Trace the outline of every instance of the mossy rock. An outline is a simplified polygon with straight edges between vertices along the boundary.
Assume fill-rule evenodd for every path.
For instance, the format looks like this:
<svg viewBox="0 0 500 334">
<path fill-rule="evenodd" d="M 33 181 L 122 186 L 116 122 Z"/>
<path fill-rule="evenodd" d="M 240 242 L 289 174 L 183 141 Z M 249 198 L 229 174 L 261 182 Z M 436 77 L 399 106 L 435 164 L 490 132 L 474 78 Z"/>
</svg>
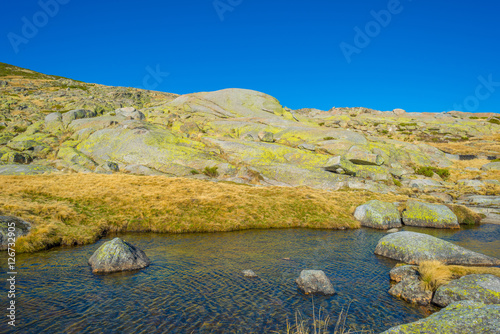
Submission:
<svg viewBox="0 0 500 334">
<path fill-rule="evenodd" d="M 402 215 L 404 224 L 410 226 L 441 228 L 459 228 L 458 218 L 447 206 L 443 205 L 426 203 L 413 200 L 409 200 L 406 205 L 406 209 Z"/>
<path fill-rule="evenodd" d="M 14 238 L 14 240 L 29 233 L 31 229 L 31 224 L 17 217 L 9 216 L 0 216 L 0 250 L 5 250 L 8 248 L 8 244 L 13 242 L 8 238 Z M 13 236 L 9 236 L 9 232 L 13 232 Z M 15 240 L 13 243 L 15 244 Z"/>
<path fill-rule="evenodd" d="M 88 261 L 91 266 L 94 273 L 108 273 L 122 271 L 137 270 L 149 266 L 150 260 L 143 251 L 128 243 L 118 238 L 114 238 L 114 239 L 105 243 L 99 247 Z"/>
<path fill-rule="evenodd" d="M 483 303 L 468 301 L 463 301 L 454 303 L 438 312 L 433 314 L 426 318 L 412 323 L 400 325 L 389 329 L 380 334 L 432 334 L 436 333 L 443 334 L 460 334 L 483 333 L 499 333 L 500 323 L 500 305 L 487 305 Z"/>
<path fill-rule="evenodd" d="M 445 285 L 439 287 L 436 292 L 433 299 L 433 303 L 441 307 L 445 307 L 454 302 L 458 301 L 469 300 L 477 302 L 482 302 L 486 304 L 500 304 L 500 277 L 488 274 L 473 274 L 464 276 Z"/>
<path fill-rule="evenodd" d="M 386 235 L 379 240 L 375 250 L 375 254 L 380 255 L 410 264 L 418 264 L 423 261 L 432 260 L 437 260 L 446 264 L 488 266 L 500 265 L 500 260 L 478 253 L 469 250 L 438 238 L 425 234 L 407 231 L 403 231 Z"/>
<path fill-rule="evenodd" d="M 362 226 L 380 229 L 390 229 L 402 226 L 400 214 L 396 206 L 391 203 L 376 200 L 372 200 L 356 208 L 354 216 L 359 222 L 360 220 Z"/>
</svg>

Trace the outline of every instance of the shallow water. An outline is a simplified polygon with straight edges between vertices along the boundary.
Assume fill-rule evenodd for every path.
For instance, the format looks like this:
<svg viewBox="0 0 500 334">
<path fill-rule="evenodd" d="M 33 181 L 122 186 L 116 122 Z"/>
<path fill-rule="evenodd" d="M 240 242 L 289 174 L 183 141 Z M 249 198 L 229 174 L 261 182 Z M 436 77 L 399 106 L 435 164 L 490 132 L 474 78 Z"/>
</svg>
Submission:
<svg viewBox="0 0 500 334">
<path fill-rule="evenodd" d="M 21 333 L 266 333 L 286 330 L 286 322 L 294 323 L 295 312 L 300 311 L 306 319 L 312 316 L 313 297 L 304 295 L 297 290 L 294 280 L 303 269 L 320 269 L 326 272 L 338 293 L 333 296 L 314 296 L 314 308 L 323 307 L 335 322 L 339 313 L 350 304 L 347 323 L 357 329 L 370 329 L 377 333 L 397 324 L 412 322 L 427 315 L 424 309 L 412 306 L 389 295 L 389 271 L 396 262 L 373 254 L 374 248 L 384 232 L 368 229 L 344 231 L 326 230 L 288 229 L 284 230 L 255 230 L 225 233 L 172 235 L 166 234 L 124 234 L 119 236 L 144 250 L 152 261 L 152 265 L 141 271 L 107 275 L 93 275 L 86 261 L 100 245 L 112 237 L 106 238 L 93 245 L 71 248 L 60 248 L 29 255 L 18 255 L 17 304 L 18 308 L 16 332 Z M 500 225 L 484 225 L 478 228 L 449 231 L 426 229 L 410 229 L 434 235 L 491 256 L 500 257 Z M 260 276 L 256 279 L 243 278 L 240 272 L 245 269 L 252 269 Z M 6 285 L 2 284 L 0 303 L 2 310 L 7 304 Z M 3 251 L 0 257 L 2 265 L 2 280 L 6 275 L 6 255 Z M 4 332 L 9 329 L 3 314 L 0 331 Z"/>
</svg>

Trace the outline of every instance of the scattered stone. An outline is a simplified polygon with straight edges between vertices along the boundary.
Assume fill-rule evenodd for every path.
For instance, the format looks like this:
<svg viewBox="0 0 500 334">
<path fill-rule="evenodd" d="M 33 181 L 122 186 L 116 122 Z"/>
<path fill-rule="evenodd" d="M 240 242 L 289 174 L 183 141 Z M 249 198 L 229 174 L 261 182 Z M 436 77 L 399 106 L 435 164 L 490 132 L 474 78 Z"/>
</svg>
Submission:
<svg viewBox="0 0 500 334">
<path fill-rule="evenodd" d="M 418 264 L 423 261 L 430 260 L 438 260 L 446 264 L 466 265 L 487 266 L 491 266 L 500 265 L 500 260 L 478 253 L 474 252 L 448 242 L 426 234 L 405 231 L 388 234 L 379 240 L 375 250 L 375 254 L 380 255 L 410 264 Z"/>
<path fill-rule="evenodd" d="M 299 288 L 306 294 L 313 294 L 318 293 L 320 294 L 331 295 L 335 293 L 335 291 L 332 284 L 324 272 L 320 270 L 302 270 L 299 277 L 296 281 Z"/>
<path fill-rule="evenodd" d="M 445 307 L 454 302 L 458 301 L 469 300 L 477 302 L 482 302 L 486 304 L 500 304 L 500 277 L 488 274 L 474 274 L 464 276 L 457 280 L 453 280 L 449 283 L 438 288 L 433 299 L 433 303 L 441 307 Z"/>
<path fill-rule="evenodd" d="M 435 204 L 426 203 L 413 200 L 408 200 L 406 208 L 402 215 L 404 225 L 413 226 L 425 227 L 444 228 L 460 228 L 457 217 L 447 206 Z"/>
<path fill-rule="evenodd" d="M 394 233 L 399 232 L 399 229 L 397 228 L 393 228 L 386 231 L 388 233 Z"/>
<path fill-rule="evenodd" d="M 356 166 L 352 163 L 350 161 L 346 160 L 339 156 L 337 156 L 328 160 L 326 164 L 326 167 L 324 167 L 324 170 L 337 173 L 339 169 L 343 171 L 343 174 L 351 175 L 352 176 L 356 176 L 357 170 Z"/>
<path fill-rule="evenodd" d="M 124 241 L 119 238 L 114 238 L 114 239 L 103 244 L 97 249 L 89 260 L 89 264 L 90 264 L 94 273 L 108 273 L 121 271 L 136 270 L 144 268 L 150 264 L 150 260 L 143 251 Z"/>
<path fill-rule="evenodd" d="M 467 301 L 453 303 L 440 311 L 433 314 L 428 317 L 418 321 L 393 327 L 380 334 L 429 334 L 433 333 L 454 334 L 489 333 L 500 333 L 500 305 L 486 305 L 482 303 Z"/>
<path fill-rule="evenodd" d="M 274 141 L 274 137 L 273 133 L 262 131 L 258 133 L 258 137 L 262 142 L 273 143 Z"/>
<path fill-rule="evenodd" d="M 74 120 L 79 119 L 96 117 L 97 113 L 94 111 L 87 110 L 81 109 L 74 109 L 76 110 L 71 110 L 67 112 L 62 115 L 62 121 L 64 125 L 65 126 L 66 126 Z"/>
<path fill-rule="evenodd" d="M 0 250 L 6 250 L 9 244 L 14 242 L 8 238 L 12 238 L 16 239 L 29 233 L 31 228 L 31 224 L 19 218 L 12 216 L 0 216 Z M 10 232 L 13 235 L 9 235 Z"/>
<path fill-rule="evenodd" d="M 242 273 L 244 277 L 251 278 L 257 278 L 258 276 L 254 271 L 250 270 L 243 270 Z"/>
<path fill-rule="evenodd" d="M 401 222 L 401 218 L 397 207 L 390 203 L 377 200 L 372 200 L 362 205 L 357 207 L 355 211 L 354 216 L 359 222 L 360 220 L 362 226 L 380 229 L 388 229 L 402 226 Z"/>
<path fill-rule="evenodd" d="M 406 111 L 403 109 L 396 108 L 398 109 L 394 109 L 392 112 L 396 115 L 398 116 L 406 114 Z"/>
<path fill-rule="evenodd" d="M 362 149 L 357 146 L 352 146 L 346 154 L 345 157 L 346 159 L 355 164 L 362 165 L 376 165 L 380 166 L 384 163 L 384 159 L 380 156 L 372 153 L 368 151 Z"/>
<path fill-rule="evenodd" d="M 496 162 L 493 162 L 486 164 L 481 167 L 481 170 L 486 171 L 496 171 L 500 170 L 500 161 Z"/>
<path fill-rule="evenodd" d="M 145 115 L 140 111 L 139 111 L 132 107 L 128 107 L 124 108 L 120 108 L 115 110 L 116 117 L 117 116 L 121 116 L 134 120 L 145 120 Z"/>
</svg>

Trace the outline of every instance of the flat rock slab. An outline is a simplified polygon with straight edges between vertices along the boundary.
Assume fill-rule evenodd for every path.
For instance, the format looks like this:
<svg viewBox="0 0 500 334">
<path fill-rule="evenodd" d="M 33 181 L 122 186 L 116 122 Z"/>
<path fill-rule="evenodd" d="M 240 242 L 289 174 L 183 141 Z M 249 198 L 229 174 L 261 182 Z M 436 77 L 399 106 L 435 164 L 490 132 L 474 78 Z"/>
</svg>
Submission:
<svg viewBox="0 0 500 334">
<path fill-rule="evenodd" d="M 335 293 L 335 291 L 332 284 L 324 272 L 320 270 L 302 270 L 300 275 L 296 282 L 299 288 L 306 294 L 320 294 L 331 295 Z"/>
<path fill-rule="evenodd" d="M 444 307 L 456 301 L 469 300 L 478 302 L 482 302 L 486 304 L 500 304 L 500 277 L 488 274 L 471 274 L 450 282 L 449 284 L 442 286 L 438 288 L 433 299 L 433 303 L 439 306 Z"/>
<path fill-rule="evenodd" d="M 108 273 L 121 271 L 136 270 L 144 268 L 150 264 L 150 260 L 143 251 L 124 241 L 119 238 L 114 238 L 114 239 L 105 243 L 98 248 L 89 260 L 89 264 L 90 264 L 94 273 Z"/>
<path fill-rule="evenodd" d="M 375 250 L 375 254 L 398 260 L 399 261 L 410 264 L 418 264 L 423 261 L 432 260 L 438 260 L 446 264 L 466 265 L 487 266 L 491 266 L 500 265 L 500 260 L 478 253 L 474 252 L 448 242 L 426 234 L 405 231 L 388 234 L 379 240 Z"/>
<path fill-rule="evenodd" d="M 483 303 L 468 301 L 454 303 L 424 319 L 412 323 L 400 325 L 389 329 L 381 334 L 463 334 L 484 333 L 500 333 L 500 305 L 486 305 Z"/>
<path fill-rule="evenodd" d="M 376 200 L 372 200 L 362 205 L 357 207 L 353 216 L 359 221 L 360 221 L 362 226 L 379 229 L 390 229 L 402 226 L 399 212 L 395 205 L 391 203 Z"/>
<path fill-rule="evenodd" d="M 438 228 L 460 228 L 457 217 L 448 207 L 444 205 L 433 204 L 412 200 L 407 201 L 407 207 L 403 214 L 403 224 L 410 226 L 429 227 Z"/>
</svg>

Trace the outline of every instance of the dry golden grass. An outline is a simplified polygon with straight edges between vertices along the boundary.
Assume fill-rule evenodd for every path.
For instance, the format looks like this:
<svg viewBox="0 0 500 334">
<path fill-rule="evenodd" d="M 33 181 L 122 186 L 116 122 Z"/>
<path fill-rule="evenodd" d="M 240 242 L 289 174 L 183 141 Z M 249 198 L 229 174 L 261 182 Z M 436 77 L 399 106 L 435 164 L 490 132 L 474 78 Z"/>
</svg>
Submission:
<svg viewBox="0 0 500 334">
<path fill-rule="evenodd" d="M 420 263 L 417 270 L 419 271 L 421 281 L 425 289 L 431 291 L 436 291 L 439 286 L 447 284 L 453 279 L 457 279 L 463 276 L 474 274 L 491 274 L 500 277 L 500 268 L 494 267 L 469 267 L 454 265 L 446 265 L 439 261 L 433 260 L 431 261 L 424 261 Z"/>
<path fill-rule="evenodd" d="M 278 228 L 299 227 L 336 229 L 359 228 L 359 223 L 351 216 L 356 207 L 369 200 L 404 201 L 404 196 L 374 194 L 363 191 L 346 191 L 330 192 L 303 187 L 299 188 L 275 187 L 254 187 L 221 182 L 217 183 L 192 179 L 125 175 L 71 174 L 66 175 L 14 176 L 0 176 L 0 214 L 17 216 L 34 223 L 35 227 L 29 235 L 18 240 L 17 246 L 19 252 L 32 252 L 58 245 L 71 245 L 92 243 L 107 232 L 142 231 L 179 233 L 186 232 L 208 232 L 263 228 Z"/>
<path fill-rule="evenodd" d="M 426 142 L 426 144 L 433 146 L 439 149 L 452 154 L 473 155 L 500 155 L 500 134 L 492 134 L 494 135 L 483 136 L 469 139 L 468 141 L 458 142 L 440 143 Z"/>
<path fill-rule="evenodd" d="M 452 274 L 449 268 L 440 261 L 433 260 L 431 261 L 424 261 L 418 265 L 418 269 L 420 276 L 421 281 L 425 289 L 431 291 L 435 291 L 440 286 L 446 284 L 450 282 L 452 278 Z"/>
</svg>

